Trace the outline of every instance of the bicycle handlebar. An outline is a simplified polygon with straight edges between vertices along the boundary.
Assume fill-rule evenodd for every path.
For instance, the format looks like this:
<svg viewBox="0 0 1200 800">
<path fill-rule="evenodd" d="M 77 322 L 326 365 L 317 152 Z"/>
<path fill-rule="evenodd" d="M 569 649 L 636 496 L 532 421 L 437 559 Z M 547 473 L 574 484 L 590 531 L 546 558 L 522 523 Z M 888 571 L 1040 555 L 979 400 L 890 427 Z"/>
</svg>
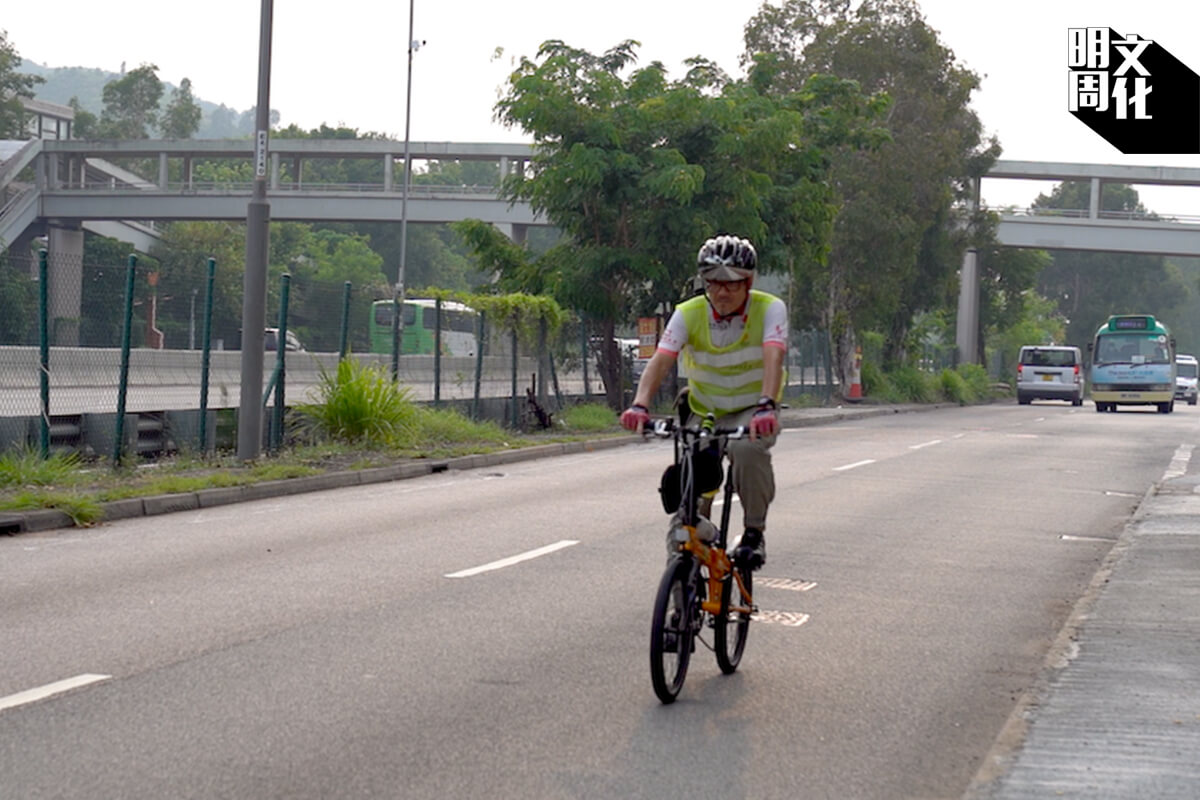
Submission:
<svg viewBox="0 0 1200 800">
<path fill-rule="evenodd" d="M 643 430 L 643 435 L 650 435 L 660 438 L 671 438 L 678 432 L 685 435 L 689 433 L 697 437 L 707 437 L 733 439 L 749 438 L 750 434 L 749 426 L 738 426 L 730 428 L 718 427 L 706 427 L 705 422 L 711 423 L 711 419 L 703 421 L 698 425 L 681 426 L 675 417 L 652 417 L 650 425 Z"/>
</svg>

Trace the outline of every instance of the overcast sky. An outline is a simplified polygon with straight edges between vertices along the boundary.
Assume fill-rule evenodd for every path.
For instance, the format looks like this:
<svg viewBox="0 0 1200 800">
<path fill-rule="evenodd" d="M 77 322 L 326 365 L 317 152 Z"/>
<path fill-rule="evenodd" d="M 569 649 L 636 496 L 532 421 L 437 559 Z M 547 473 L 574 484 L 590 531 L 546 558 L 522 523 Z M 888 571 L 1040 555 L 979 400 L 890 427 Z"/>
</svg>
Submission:
<svg viewBox="0 0 1200 800">
<path fill-rule="evenodd" d="M 641 41 L 640 63 L 661 60 L 676 78 L 683 74 L 682 59 L 701 53 L 737 75 L 744 25 L 762 4 L 757 0 L 606 0 L 597 3 L 555 0 L 415 0 L 415 37 L 427 43 L 414 55 L 411 128 L 412 141 L 524 141 L 528 137 L 492 122 L 492 107 L 516 56 L 533 56 L 540 42 L 553 38 L 598 53 L 627 38 Z M 925 18 L 964 65 L 980 74 L 983 86 L 971 102 L 989 133 L 998 136 L 1006 159 L 1200 167 L 1200 155 L 1123 155 L 1067 112 L 1066 75 L 1067 27 L 1108 27 L 1154 40 L 1194 70 L 1200 71 L 1200 4 L 1186 0 L 1016 0 L 987 4 L 972 0 L 922 0 Z M 86 66 L 115 71 L 153 62 L 161 79 L 174 84 L 190 77 L 197 97 L 245 111 L 256 103 L 260 3 L 253 0 L 208 0 L 198 3 L 155 0 L 59 0 L 51 5 L 13 0 L 0 16 L 0 26 L 25 60 L 51 66 Z M 270 105 L 282 114 L 282 122 L 312 129 L 323 122 L 403 137 L 409 5 L 405 2 L 276 0 Z M 1163 213 L 1200 214 L 1200 189 L 1139 189 L 1146 206 Z M 985 180 L 985 201 L 1024 204 L 1051 185 Z"/>
</svg>

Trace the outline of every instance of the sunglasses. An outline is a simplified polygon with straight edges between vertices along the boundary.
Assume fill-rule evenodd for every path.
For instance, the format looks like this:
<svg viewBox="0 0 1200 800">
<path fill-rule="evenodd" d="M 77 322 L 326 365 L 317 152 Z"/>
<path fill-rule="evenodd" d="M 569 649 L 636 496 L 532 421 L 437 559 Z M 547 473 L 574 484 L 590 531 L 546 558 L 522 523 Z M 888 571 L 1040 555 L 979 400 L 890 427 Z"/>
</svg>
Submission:
<svg viewBox="0 0 1200 800">
<path fill-rule="evenodd" d="M 746 285 L 747 281 L 744 279 L 740 280 L 727 281 L 713 280 L 706 280 L 705 283 L 706 290 L 714 293 L 721 290 L 731 293 L 736 292 Z"/>
</svg>

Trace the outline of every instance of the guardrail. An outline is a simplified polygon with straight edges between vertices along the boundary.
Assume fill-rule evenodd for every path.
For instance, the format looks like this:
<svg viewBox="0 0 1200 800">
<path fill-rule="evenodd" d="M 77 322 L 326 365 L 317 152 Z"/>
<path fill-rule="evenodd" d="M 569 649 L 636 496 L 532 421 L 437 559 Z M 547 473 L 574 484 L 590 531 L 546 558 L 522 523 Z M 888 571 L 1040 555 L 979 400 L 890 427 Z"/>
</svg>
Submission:
<svg viewBox="0 0 1200 800">
<path fill-rule="evenodd" d="M 1188 224 L 1200 224 L 1200 216 L 1194 215 L 1164 214 L 1159 212 L 1137 211 L 1115 211 L 1101 210 L 1095 219 Z M 984 206 L 984 210 L 1010 216 L 1049 218 L 1088 219 L 1092 218 L 1088 209 L 1063 209 L 1032 207 L 1004 207 Z"/>
<path fill-rule="evenodd" d="M 115 412 L 120 349 L 53 347 L 50 352 L 50 399 L 52 415 Z M 130 351 L 127 411 L 178 410 L 199 408 L 202 351 L 135 349 Z M 40 413 L 39 398 L 40 374 L 38 347 L 0 347 L 0 389 L 4 394 L 0 417 L 36 416 Z M 311 401 L 310 392 L 320 384 L 322 370 L 331 374 L 336 370 L 339 354 L 298 351 L 287 354 L 286 404 Z M 237 407 L 240 397 L 241 351 L 212 351 L 207 406 L 212 409 Z M 475 358 L 442 356 L 439 398 L 449 400 L 468 400 L 474 395 Z M 406 355 L 399 358 L 399 381 L 414 400 L 424 402 L 434 399 L 434 357 L 430 355 Z M 511 395 L 512 356 L 488 356 L 483 359 L 481 396 L 504 397 Z M 379 354 L 357 354 L 352 357 L 390 372 L 391 357 Z M 537 368 L 534 358 L 522 357 L 517 364 L 522 388 Z M 559 375 L 560 385 L 582 393 L 581 376 Z M 276 364 L 273 353 L 264 358 L 264 387 Z"/>
</svg>

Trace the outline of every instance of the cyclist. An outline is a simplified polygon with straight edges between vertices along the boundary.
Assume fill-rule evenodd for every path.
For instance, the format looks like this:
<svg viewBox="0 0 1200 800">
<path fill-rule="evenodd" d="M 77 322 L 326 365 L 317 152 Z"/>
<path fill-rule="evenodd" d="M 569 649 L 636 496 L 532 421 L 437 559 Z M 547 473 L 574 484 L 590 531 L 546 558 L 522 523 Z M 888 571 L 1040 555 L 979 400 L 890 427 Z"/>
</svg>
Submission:
<svg viewBox="0 0 1200 800">
<path fill-rule="evenodd" d="M 733 483 L 743 506 L 744 534 L 732 554 L 734 561 L 758 569 L 765 561 L 765 527 L 768 508 L 776 493 L 770 451 L 779 429 L 777 405 L 783 390 L 784 359 L 788 340 L 787 308 L 780 298 L 752 288 L 758 257 L 749 240 L 723 234 L 705 241 L 697 254 L 698 270 L 706 292 L 676 306 L 655 352 L 642 374 L 633 403 L 621 416 L 622 427 L 640 432 L 649 421 L 648 405 L 677 358 L 682 357 L 688 380 L 688 403 L 693 414 L 714 414 L 720 427 L 749 426 L 750 438 L 730 442 L 727 451 L 733 464 Z"/>
</svg>

